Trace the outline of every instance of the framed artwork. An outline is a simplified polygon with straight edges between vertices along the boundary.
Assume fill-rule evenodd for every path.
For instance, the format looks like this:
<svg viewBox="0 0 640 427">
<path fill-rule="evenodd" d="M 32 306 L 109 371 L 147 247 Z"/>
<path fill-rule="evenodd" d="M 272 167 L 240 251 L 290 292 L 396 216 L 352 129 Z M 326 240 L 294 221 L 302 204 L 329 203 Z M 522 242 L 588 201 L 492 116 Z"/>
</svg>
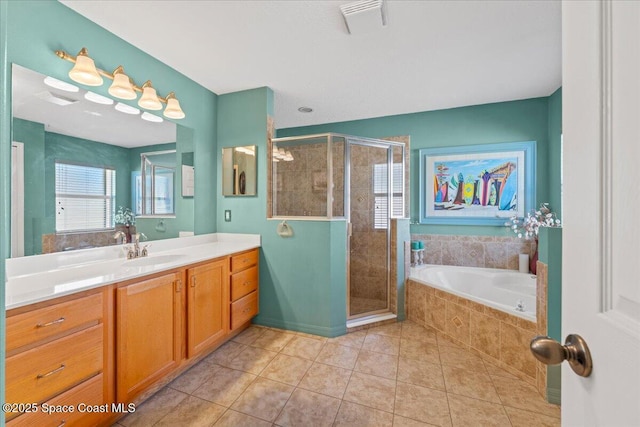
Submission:
<svg viewBox="0 0 640 427">
<path fill-rule="evenodd" d="M 420 223 L 429 224 L 504 225 L 506 220 L 514 215 L 522 217 L 534 206 L 535 193 L 536 141 L 521 142 L 453 147 L 429 148 L 419 150 L 420 198 Z"/>
</svg>

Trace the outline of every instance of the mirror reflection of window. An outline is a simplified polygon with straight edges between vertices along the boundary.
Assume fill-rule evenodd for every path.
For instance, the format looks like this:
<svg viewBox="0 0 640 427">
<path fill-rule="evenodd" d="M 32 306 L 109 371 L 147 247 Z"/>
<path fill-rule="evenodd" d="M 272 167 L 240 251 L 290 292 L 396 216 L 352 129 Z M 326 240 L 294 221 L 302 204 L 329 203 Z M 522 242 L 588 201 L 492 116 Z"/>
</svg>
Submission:
<svg viewBox="0 0 640 427">
<path fill-rule="evenodd" d="M 112 168 L 88 166 L 59 162 L 55 162 L 56 214 L 56 233 L 67 232 L 90 231 L 114 229 L 115 200 L 116 192 L 116 171 Z"/>
<path fill-rule="evenodd" d="M 141 158 L 142 168 L 140 180 L 140 190 L 138 193 L 138 184 L 137 181 L 134 193 L 134 206 L 139 207 L 143 215 L 151 216 L 158 215 L 175 215 L 175 190 L 176 150 L 168 150 L 159 152 L 145 153 L 141 154 Z"/>
</svg>

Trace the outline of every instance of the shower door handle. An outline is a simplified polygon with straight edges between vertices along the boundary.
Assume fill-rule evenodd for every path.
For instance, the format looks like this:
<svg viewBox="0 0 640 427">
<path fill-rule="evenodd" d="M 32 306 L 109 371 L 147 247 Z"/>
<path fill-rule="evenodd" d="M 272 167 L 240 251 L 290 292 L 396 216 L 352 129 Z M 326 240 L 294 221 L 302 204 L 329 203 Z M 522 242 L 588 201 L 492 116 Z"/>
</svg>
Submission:
<svg viewBox="0 0 640 427">
<path fill-rule="evenodd" d="M 549 365 L 556 365 L 561 363 L 565 360 L 567 360 L 574 372 L 580 376 L 587 377 L 591 374 L 593 363 L 588 346 L 583 338 L 576 334 L 569 334 L 565 341 L 565 345 L 561 344 L 550 337 L 540 336 L 533 338 L 530 344 L 530 350 L 536 358 L 543 363 Z"/>
<path fill-rule="evenodd" d="M 352 235 L 352 224 L 353 223 L 349 222 L 347 224 L 347 237 L 351 237 Z"/>
</svg>

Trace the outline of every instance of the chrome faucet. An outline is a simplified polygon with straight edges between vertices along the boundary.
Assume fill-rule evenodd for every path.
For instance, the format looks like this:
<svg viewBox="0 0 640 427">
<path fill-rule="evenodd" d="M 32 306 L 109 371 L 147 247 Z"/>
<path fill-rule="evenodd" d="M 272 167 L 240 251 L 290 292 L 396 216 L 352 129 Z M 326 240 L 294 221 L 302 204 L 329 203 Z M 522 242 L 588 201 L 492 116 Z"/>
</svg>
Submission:
<svg viewBox="0 0 640 427">
<path fill-rule="evenodd" d="M 147 240 L 146 234 L 145 236 L 144 233 L 137 233 L 133 236 L 134 244 L 134 257 L 147 256 L 148 254 L 147 247 L 150 245 L 146 245 L 141 249 L 139 244 L 140 240 L 140 238 L 143 238 L 143 240 Z"/>
</svg>

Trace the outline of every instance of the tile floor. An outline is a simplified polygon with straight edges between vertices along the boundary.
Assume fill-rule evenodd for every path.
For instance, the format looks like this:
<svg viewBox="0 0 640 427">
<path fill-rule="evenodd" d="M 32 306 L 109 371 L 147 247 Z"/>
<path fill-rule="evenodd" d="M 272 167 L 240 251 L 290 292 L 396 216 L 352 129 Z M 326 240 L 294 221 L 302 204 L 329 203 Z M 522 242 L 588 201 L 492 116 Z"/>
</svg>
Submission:
<svg viewBox="0 0 640 427">
<path fill-rule="evenodd" d="M 436 333 L 412 322 L 406 321 L 357 332 L 331 339 L 288 331 L 252 326 L 183 374 L 137 408 L 136 412 L 120 420 L 116 426 L 303 426 L 371 426 L 375 427 L 446 426 L 560 426 L 560 407 L 546 403 L 533 387 L 505 371 L 491 365 L 474 355 L 438 337 Z"/>
</svg>

